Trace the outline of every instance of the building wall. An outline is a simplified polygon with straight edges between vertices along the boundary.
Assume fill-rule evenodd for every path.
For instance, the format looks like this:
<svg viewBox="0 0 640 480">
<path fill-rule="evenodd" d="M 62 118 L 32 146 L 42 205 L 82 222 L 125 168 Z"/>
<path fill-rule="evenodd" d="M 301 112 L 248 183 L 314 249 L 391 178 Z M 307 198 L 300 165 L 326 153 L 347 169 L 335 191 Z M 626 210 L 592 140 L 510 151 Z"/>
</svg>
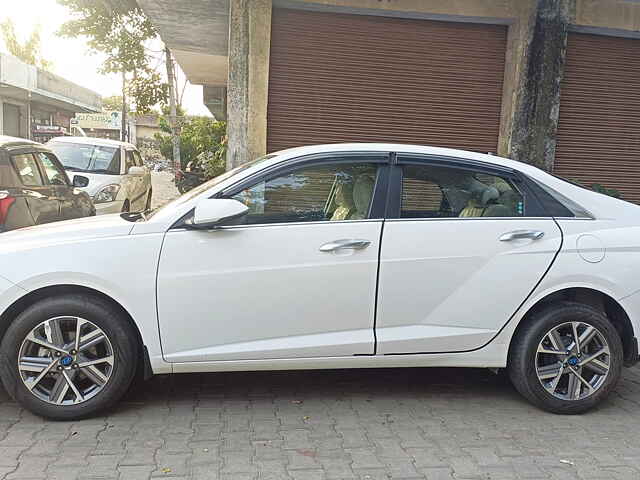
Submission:
<svg viewBox="0 0 640 480">
<path fill-rule="evenodd" d="M 508 28 L 508 43 L 505 65 L 498 153 L 551 169 L 555 152 L 555 137 L 560 105 L 560 85 L 563 74 L 567 33 L 572 30 L 583 30 L 602 34 L 640 36 L 640 3 L 623 0 L 458 0 L 454 2 L 449 0 L 237 0 L 230 3 L 229 71 L 227 105 L 229 136 L 229 164 L 233 166 L 265 153 L 266 146 L 269 50 L 271 31 L 271 9 L 275 7 L 317 9 L 357 14 L 403 16 L 439 20 L 507 24 Z"/>
</svg>

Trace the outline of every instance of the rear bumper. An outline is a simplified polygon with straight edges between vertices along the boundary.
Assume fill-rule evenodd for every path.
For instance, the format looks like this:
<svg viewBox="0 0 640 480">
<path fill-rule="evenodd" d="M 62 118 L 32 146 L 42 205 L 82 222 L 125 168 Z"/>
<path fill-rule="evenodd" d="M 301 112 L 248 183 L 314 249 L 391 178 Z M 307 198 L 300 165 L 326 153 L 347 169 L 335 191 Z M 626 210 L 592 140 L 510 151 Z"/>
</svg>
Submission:
<svg viewBox="0 0 640 480">
<path fill-rule="evenodd" d="M 112 202 L 100 203 L 95 204 L 96 215 L 116 213 L 120 213 L 124 204 L 124 201 L 116 201 Z"/>
</svg>

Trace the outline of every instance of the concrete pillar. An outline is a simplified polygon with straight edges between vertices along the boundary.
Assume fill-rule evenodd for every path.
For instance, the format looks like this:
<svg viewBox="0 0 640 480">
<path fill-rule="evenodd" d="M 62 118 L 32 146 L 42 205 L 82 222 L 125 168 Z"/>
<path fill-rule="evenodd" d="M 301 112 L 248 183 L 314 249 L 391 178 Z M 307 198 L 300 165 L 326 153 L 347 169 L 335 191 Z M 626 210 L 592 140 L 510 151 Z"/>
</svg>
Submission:
<svg viewBox="0 0 640 480">
<path fill-rule="evenodd" d="M 4 135 L 4 127 L 3 123 L 4 109 L 4 103 L 2 98 L 0 96 L 0 135 Z"/>
<path fill-rule="evenodd" d="M 560 87 L 563 76 L 565 63 L 568 28 L 575 14 L 575 0 L 534 0 L 529 9 L 524 8 L 520 18 L 510 35 L 512 54 L 519 56 L 511 72 L 513 84 L 510 93 L 512 102 L 503 109 L 503 122 L 499 153 L 510 158 L 532 164 L 548 171 L 553 170 L 560 103 Z"/>
<path fill-rule="evenodd" d="M 271 25 L 272 0 L 231 0 L 229 20 L 229 73 L 227 91 L 227 129 L 228 135 L 227 168 L 231 168 L 266 154 L 268 84 Z"/>
</svg>

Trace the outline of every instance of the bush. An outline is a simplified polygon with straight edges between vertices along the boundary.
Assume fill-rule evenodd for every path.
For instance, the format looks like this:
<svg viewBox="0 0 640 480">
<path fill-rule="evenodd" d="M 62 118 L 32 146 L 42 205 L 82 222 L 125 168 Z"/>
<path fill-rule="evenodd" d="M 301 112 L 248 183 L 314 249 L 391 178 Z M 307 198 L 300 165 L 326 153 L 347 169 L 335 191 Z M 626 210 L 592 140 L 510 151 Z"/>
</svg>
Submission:
<svg viewBox="0 0 640 480">
<path fill-rule="evenodd" d="M 199 165 L 205 173 L 206 179 L 212 178 L 224 172 L 226 168 L 226 122 L 217 121 L 209 117 L 182 117 L 182 126 L 180 136 L 180 148 L 181 166 L 183 170 L 190 161 L 195 165 Z M 158 142 L 160 151 L 164 157 L 173 161 L 173 149 L 171 137 L 167 135 L 156 134 L 155 138 Z M 162 131 L 170 133 L 169 123 L 165 117 L 161 117 L 160 124 Z"/>
</svg>

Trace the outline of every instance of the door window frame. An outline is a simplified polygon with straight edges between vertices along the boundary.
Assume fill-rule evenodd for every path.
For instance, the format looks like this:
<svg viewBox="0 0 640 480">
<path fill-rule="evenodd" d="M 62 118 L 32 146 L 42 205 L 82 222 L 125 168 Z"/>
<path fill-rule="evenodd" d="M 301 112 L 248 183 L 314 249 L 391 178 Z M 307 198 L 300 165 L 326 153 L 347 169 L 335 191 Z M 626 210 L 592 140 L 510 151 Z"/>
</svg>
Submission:
<svg viewBox="0 0 640 480">
<path fill-rule="evenodd" d="M 552 218 L 546 211 L 530 186 L 528 178 L 512 168 L 495 165 L 468 159 L 416 153 L 408 153 L 398 152 L 394 154 L 394 159 L 389 178 L 389 192 L 385 219 L 392 221 L 451 221 L 460 220 L 464 221 L 481 220 L 525 220 L 533 218 Z M 507 217 L 443 217 L 407 218 L 401 216 L 402 191 L 403 179 L 403 166 L 417 166 L 447 168 L 476 172 L 507 179 L 524 199 L 524 212 L 523 216 Z"/>
<path fill-rule="evenodd" d="M 41 171 L 46 185 L 56 187 L 69 187 L 71 184 L 69 179 L 64 168 L 59 160 L 52 154 L 48 152 L 40 151 L 35 151 L 34 155 Z M 65 185 L 52 184 L 46 172 L 46 168 L 43 163 L 39 155 L 43 155 L 47 157 L 61 174 L 65 182 Z"/>
<path fill-rule="evenodd" d="M 385 213 L 387 206 L 388 180 L 390 157 L 390 153 L 385 151 L 377 151 L 375 152 L 336 152 L 308 155 L 292 159 L 285 162 L 265 169 L 228 187 L 216 194 L 211 198 L 231 198 L 246 189 L 252 187 L 261 182 L 265 182 L 299 170 L 303 168 L 342 164 L 375 164 L 379 165 L 370 206 L 368 219 L 332 221 L 328 220 L 297 222 L 279 222 L 229 226 L 221 228 L 243 228 L 290 225 L 307 225 L 331 223 L 378 221 L 384 220 Z M 193 215 L 191 211 L 186 217 Z"/>
</svg>

